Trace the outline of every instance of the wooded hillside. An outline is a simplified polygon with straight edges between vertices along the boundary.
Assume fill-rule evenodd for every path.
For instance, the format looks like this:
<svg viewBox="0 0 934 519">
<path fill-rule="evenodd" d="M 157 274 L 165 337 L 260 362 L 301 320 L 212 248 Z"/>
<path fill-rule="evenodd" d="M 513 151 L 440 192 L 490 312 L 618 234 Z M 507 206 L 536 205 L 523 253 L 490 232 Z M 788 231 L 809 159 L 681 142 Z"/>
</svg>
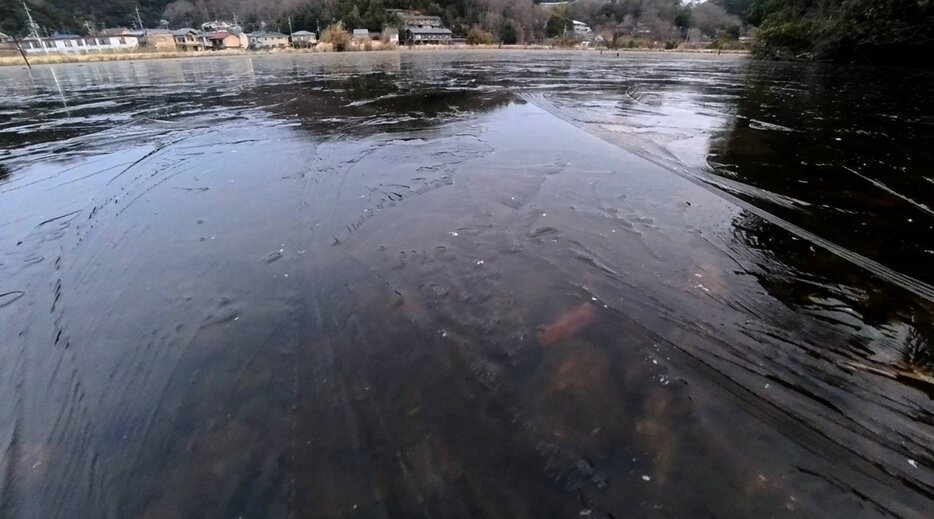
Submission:
<svg viewBox="0 0 934 519">
<path fill-rule="evenodd" d="M 668 47 L 700 42 L 717 46 L 730 45 L 743 35 L 754 41 L 753 49 L 759 57 L 786 59 L 823 59 L 843 61 L 900 62 L 934 65 L 934 0 L 709 0 L 702 3 L 682 4 L 680 0 L 575 0 L 564 8 L 545 10 L 536 5 L 538 0 L 27 0 L 37 23 L 46 31 L 87 33 L 106 27 L 135 27 L 136 7 L 145 26 L 197 27 L 203 21 L 237 19 L 247 31 L 265 28 L 287 31 L 290 18 L 293 30 L 319 30 L 341 19 L 347 27 L 377 30 L 392 22 L 386 9 L 409 9 L 443 17 L 445 24 L 461 35 L 480 30 L 497 42 L 533 42 L 565 33 L 572 19 L 588 23 L 609 46 L 639 46 L 647 42 Z M 26 20 L 21 0 L 0 0 L 0 31 L 25 35 Z"/>
</svg>

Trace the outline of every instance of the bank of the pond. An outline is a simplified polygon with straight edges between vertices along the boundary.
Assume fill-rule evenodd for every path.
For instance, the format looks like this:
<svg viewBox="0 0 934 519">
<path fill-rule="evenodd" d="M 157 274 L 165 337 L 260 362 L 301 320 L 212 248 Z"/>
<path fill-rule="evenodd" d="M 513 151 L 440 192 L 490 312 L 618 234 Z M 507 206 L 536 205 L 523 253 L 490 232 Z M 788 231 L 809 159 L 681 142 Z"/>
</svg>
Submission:
<svg viewBox="0 0 934 519">
<path fill-rule="evenodd" d="M 329 46 L 323 44 L 311 49 L 290 49 L 271 51 L 229 50 L 205 52 L 143 52 L 121 53 L 83 54 L 66 55 L 56 54 L 28 56 L 29 64 L 40 65 L 74 63 L 89 63 L 119 61 L 133 61 L 159 59 L 203 58 L 250 55 L 258 56 L 294 54 L 312 54 L 336 52 Z M 738 50 L 696 49 L 684 48 L 676 49 L 642 48 L 611 49 L 564 47 L 542 45 L 430 45 L 414 47 L 390 47 L 353 50 L 347 52 L 375 52 L 398 51 L 406 52 L 469 51 L 523 50 L 530 51 L 569 51 L 607 53 L 640 52 L 724 54 L 748 54 L 748 51 Z M 0 56 L 0 66 L 26 66 L 22 56 L 17 55 Z"/>
</svg>

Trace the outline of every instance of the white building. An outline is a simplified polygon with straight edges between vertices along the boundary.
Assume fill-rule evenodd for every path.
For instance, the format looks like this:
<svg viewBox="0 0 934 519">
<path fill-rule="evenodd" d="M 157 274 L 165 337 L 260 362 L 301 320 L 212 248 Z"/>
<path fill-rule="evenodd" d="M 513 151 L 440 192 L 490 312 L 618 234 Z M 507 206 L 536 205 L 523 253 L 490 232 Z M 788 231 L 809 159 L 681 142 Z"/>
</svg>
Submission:
<svg viewBox="0 0 934 519">
<path fill-rule="evenodd" d="M 128 52 L 139 48 L 139 39 L 136 35 L 94 36 L 60 35 L 50 38 L 26 39 L 21 42 L 22 49 L 28 54 L 81 54 L 101 52 Z"/>
<path fill-rule="evenodd" d="M 262 49 L 285 48 L 289 46 L 289 38 L 287 35 L 273 31 L 257 31 L 248 35 L 249 37 L 249 47 L 255 49 Z"/>
<path fill-rule="evenodd" d="M 538 5 L 547 11 L 551 11 L 558 7 L 563 7 L 568 5 L 573 2 L 570 0 L 566 1 L 556 1 L 540 2 Z"/>
<path fill-rule="evenodd" d="M 382 39 L 390 43 L 399 44 L 399 32 L 398 28 L 392 27 L 384 28 L 382 35 Z"/>
<path fill-rule="evenodd" d="M 293 32 L 291 36 L 292 46 L 298 48 L 305 48 L 312 47 L 317 44 L 317 38 L 315 33 L 309 31 L 302 30 Z"/>
<path fill-rule="evenodd" d="M 201 30 L 204 32 L 222 32 L 224 31 L 234 33 L 238 33 L 242 32 L 242 29 L 235 19 L 233 22 L 217 20 L 206 22 L 201 25 Z"/>
<path fill-rule="evenodd" d="M 592 33 L 592 29 L 586 23 L 576 20 L 572 20 L 573 28 L 573 32 L 576 33 L 583 34 Z"/>
</svg>

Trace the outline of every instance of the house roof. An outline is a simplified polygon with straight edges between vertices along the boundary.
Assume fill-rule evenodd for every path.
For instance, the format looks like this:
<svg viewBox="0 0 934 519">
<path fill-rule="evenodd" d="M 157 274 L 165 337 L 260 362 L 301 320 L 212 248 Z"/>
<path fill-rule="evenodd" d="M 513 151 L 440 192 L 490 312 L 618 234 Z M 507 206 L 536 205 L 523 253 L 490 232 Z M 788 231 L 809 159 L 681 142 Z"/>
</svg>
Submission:
<svg viewBox="0 0 934 519">
<path fill-rule="evenodd" d="M 406 30 L 414 34 L 428 34 L 451 35 L 452 31 L 450 29 L 433 27 L 411 27 Z"/>
<path fill-rule="evenodd" d="M 55 33 L 52 35 L 52 39 L 56 40 L 69 39 L 76 39 L 81 37 L 75 34 L 63 33 Z"/>
<path fill-rule="evenodd" d="M 286 38 L 286 35 L 275 31 L 256 31 L 248 35 L 252 38 L 262 37 L 271 38 Z"/>
<path fill-rule="evenodd" d="M 241 32 L 241 28 L 239 25 L 226 21 L 215 20 L 210 22 L 206 22 L 200 25 L 203 31 L 227 31 L 237 33 Z"/>
<path fill-rule="evenodd" d="M 4 33 L 0 32 L 0 39 L 5 39 L 10 37 Z"/>
<path fill-rule="evenodd" d="M 183 36 L 189 34 L 197 34 L 200 32 L 192 28 L 183 28 L 172 31 L 171 31 L 173 35 L 178 36 Z"/>
<path fill-rule="evenodd" d="M 406 23 L 424 23 L 441 24 L 441 16 L 423 15 L 419 13 L 407 12 L 400 12 L 395 14 Z"/>
<path fill-rule="evenodd" d="M 237 37 L 237 35 L 233 33 L 226 31 L 221 31 L 217 32 L 211 33 L 208 36 L 209 39 L 214 40 L 223 40 L 229 36 L 233 36 Z"/>
<path fill-rule="evenodd" d="M 294 36 L 307 36 L 312 35 L 312 37 L 315 33 L 308 31 L 302 30 L 300 31 L 296 31 L 291 34 Z"/>
<path fill-rule="evenodd" d="M 129 32 L 128 28 L 122 27 L 117 27 L 115 28 L 107 28 L 101 29 L 98 33 L 99 35 L 110 36 L 116 36 L 125 34 Z"/>
</svg>

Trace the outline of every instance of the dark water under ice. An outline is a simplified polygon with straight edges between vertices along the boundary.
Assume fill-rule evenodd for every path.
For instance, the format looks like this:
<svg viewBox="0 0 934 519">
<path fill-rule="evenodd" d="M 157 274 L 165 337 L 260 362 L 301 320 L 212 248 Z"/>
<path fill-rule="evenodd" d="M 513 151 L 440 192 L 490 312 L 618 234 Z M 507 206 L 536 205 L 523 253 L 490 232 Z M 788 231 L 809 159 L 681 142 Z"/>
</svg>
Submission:
<svg viewBox="0 0 934 519">
<path fill-rule="evenodd" d="M 934 509 L 934 77 L 930 72 L 758 63 L 739 57 L 606 53 L 417 52 L 215 58 L 0 69 L 0 517 L 643 517 L 924 516 Z"/>
</svg>

